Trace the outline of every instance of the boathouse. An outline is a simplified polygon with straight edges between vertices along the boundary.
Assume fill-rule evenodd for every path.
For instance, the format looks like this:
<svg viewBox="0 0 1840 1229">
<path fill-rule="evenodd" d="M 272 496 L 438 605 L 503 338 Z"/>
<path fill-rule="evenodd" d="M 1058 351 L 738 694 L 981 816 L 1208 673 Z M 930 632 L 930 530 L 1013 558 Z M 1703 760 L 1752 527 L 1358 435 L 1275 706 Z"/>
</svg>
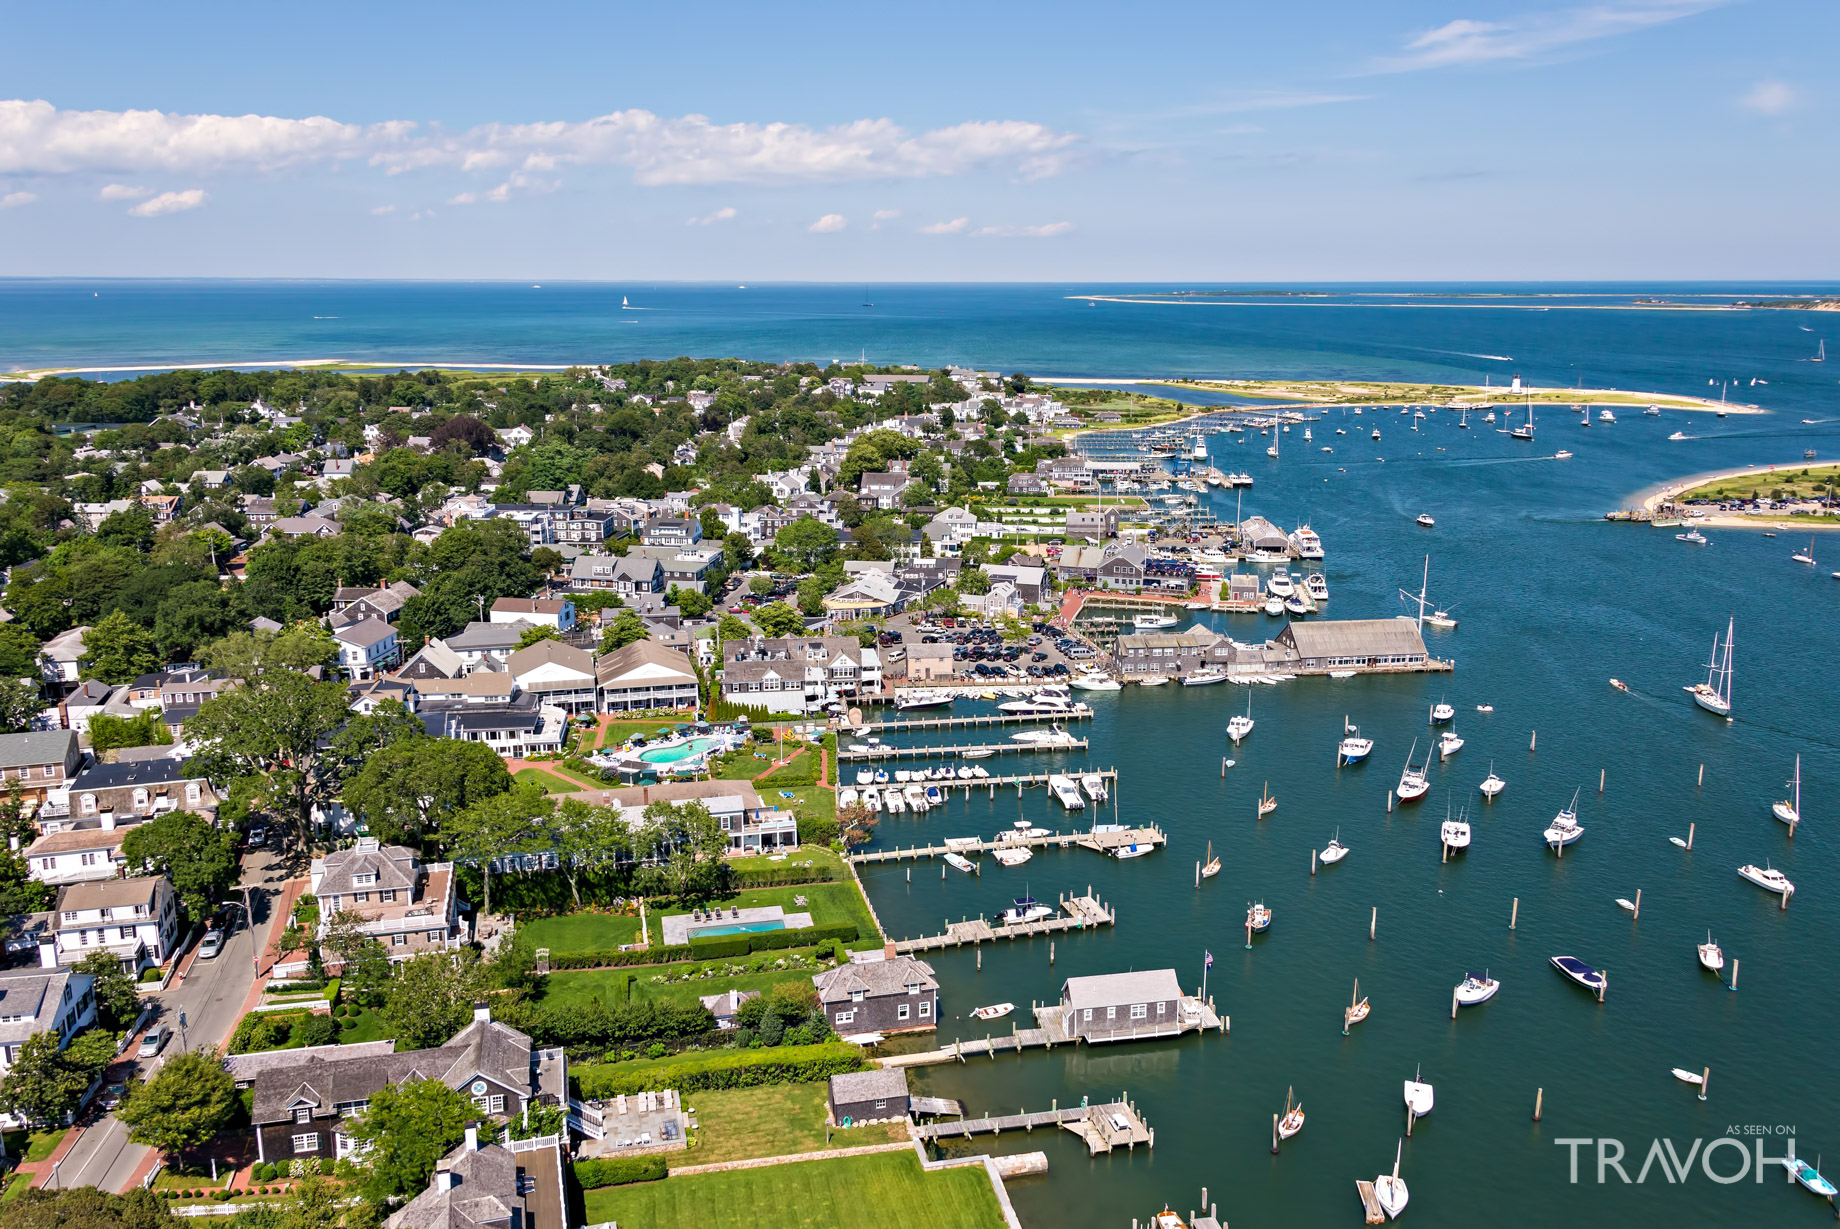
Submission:
<svg viewBox="0 0 1840 1229">
<path fill-rule="evenodd" d="M 1091 1042 L 1145 1038 L 1183 1032 L 1181 987 L 1173 968 L 1068 978 L 1063 986 L 1061 1001 L 1061 1027 L 1066 1037 Z"/>
<path fill-rule="evenodd" d="M 1180 678 L 1209 666 L 1224 668 L 1232 659 L 1232 641 L 1199 624 L 1179 633 L 1137 633 L 1118 636 L 1114 646 L 1114 661 L 1119 673 L 1128 678 L 1155 676 Z"/>
<path fill-rule="evenodd" d="M 1274 638 L 1278 648 L 1291 658 L 1290 667 L 1300 671 L 1355 670 L 1424 670 L 1428 664 L 1428 652 L 1413 619 L 1400 617 L 1383 619 L 1291 622 Z"/>
<path fill-rule="evenodd" d="M 905 1069 L 878 1069 L 835 1075 L 829 1079 L 829 1100 L 832 1122 L 837 1125 L 906 1119 L 909 1109 L 909 1091 Z"/>
</svg>

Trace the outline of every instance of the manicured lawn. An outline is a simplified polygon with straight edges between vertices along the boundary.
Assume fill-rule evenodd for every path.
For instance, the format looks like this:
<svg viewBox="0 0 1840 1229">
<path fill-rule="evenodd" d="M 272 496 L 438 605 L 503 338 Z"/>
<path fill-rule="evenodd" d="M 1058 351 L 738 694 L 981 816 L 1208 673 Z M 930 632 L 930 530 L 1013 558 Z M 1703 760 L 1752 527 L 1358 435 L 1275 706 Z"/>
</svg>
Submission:
<svg viewBox="0 0 1840 1229">
<path fill-rule="evenodd" d="M 521 783 L 528 782 L 535 783 L 548 794 L 573 792 L 568 781 L 560 778 L 545 770 L 532 767 L 523 769 L 512 775 L 514 780 Z"/>
<path fill-rule="evenodd" d="M 48 1159 L 66 1134 L 67 1129 L 58 1129 L 27 1132 L 17 1130 L 4 1132 L 6 1153 L 16 1161 L 36 1162 Z"/>
<path fill-rule="evenodd" d="M 354 1028 L 347 1030 L 342 1028 L 338 1039 L 340 1044 L 352 1044 L 386 1039 L 394 1035 L 384 1020 L 380 1012 L 373 1008 L 365 1008 L 357 1018 L 358 1022 Z"/>
<path fill-rule="evenodd" d="M 775 862 L 763 855 L 731 858 L 730 863 L 737 872 L 765 870 L 782 867 L 795 867 L 805 865 L 820 865 L 835 868 L 841 873 L 841 860 L 831 849 L 817 846 L 803 846 L 791 852 L 785 861 Z"/>
<path fill-rule="evenodd" d="M 32 1175 L 23 1173 L 16 1173 L 7 1179 L 7 1183 L 4 1193 L 0 1195 L 0 1202 L 11 1200 L 21 1196 L 27 1190 L 31 1188 L 32 1182 Z"/>
<path fill-rule="evenodd" d="M 616 1222 L 631 1229 L 658 1229 L 693 1225 L 703 1229 L 851 1229 L 872 1220 L 881 1229 L 1001 1229 L 1005 1222 L 984 1168 L 970 1167 L 926 1174 L 912 1152 L 889 1153 L 689 1176 L 585 1192 L 586 1212 L 589 1223 Z"/>
<path fill-rule="evenodd" d="M 699 998 L 733 989 L 765 992 L 784 982 L 796 981 L 808 984 L 817 967 L 776 969 L 732 975 L 693 976 L 660 984 L 652 979 L 661 975 L 677 978 L 704 970 L 720 970 L 731 964 L 750 963 L 761 956 L 782 957 L 782 953 L 764 953 L 731 961 L 698 962 L 636 968 L 596 970 L 551 974 L 545 1002 L 552 1007 L 598 1000 L 617 1005 L 621 1000 L 623 979 L 628 973 L 637 977 L 632 989 L 633 1001 L 653 1000 L 684 1005 L 694 1004 Z"/>
<path fill-rule="evenodd" d="M 620 915 L 595 913 L 578 913 L 551 917 L 536 918 L 520 923 L 520 934 L 535 948 L 547 948 L 556 953 L 614 948 L 637 940 L 640 933 L 640 918 Z"/>
<path fill-rule="evenodd" d="M 582 772 L 571 767 L 562 760 L 544 762 L 547 770 L 553 773 L 559 773 L 572 780 L 580 782 L 584 788 L 610 788 L 610 783 L 605 781 L 598 776 Z"/>
<path fill-rule="evenodd" d="M 828 1142 L 826 1136 L 827 1083 L 819 1082 L 687 1094 L 687 1104 L 696 1111 L 698 1123 L 694 1146 L 687 1152 L 672 1154 L 671 1161 L 680 1166 L 708 1164 L 725 1161 L 906 1141 L 909 1137 L 904 1124 L 894 1123 L 831 1130 Z"/>
<path fill-rule="evenodd" d="M 816 782 L 818 769 L 818 756 L 815 748 L 797 752 L 789 762 L 755 782 L 756 788 L 762 791 L 764 799 L 769 788 L 787 787 L 810 784 Z"/>
</svg>

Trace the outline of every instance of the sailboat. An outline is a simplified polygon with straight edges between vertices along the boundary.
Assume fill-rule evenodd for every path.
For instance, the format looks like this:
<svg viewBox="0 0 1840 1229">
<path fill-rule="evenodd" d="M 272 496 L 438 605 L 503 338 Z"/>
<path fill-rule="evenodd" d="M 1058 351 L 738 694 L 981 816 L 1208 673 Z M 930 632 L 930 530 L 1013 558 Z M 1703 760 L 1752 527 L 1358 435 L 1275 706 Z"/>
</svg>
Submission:
<svg viewBox="0 0 1840 1229">
<path fill-rule="evenodd" d="M 1534 437 L 1534 423 L 1530 398 L 1527 404 L 1527 420 L 1524 425 L 1515 427 L 1508 432 L 1513 439 L 1524 441 L 1531 441 Z"/>
<path fill-rule="evenodd" d="M 1276 797 L 1269 795 L 1268 782 L 1258 803 L 1257 816 L 1261 819 L 1276 808 L 1277 804 Z"/>
<path fill-rule="evenodd" d="M 1236 745 L 1253 730 L 1254 722 L 1250 715 L 1251 703 L 1251 692 L 1248 688 L 1248 706 L 1246 715 L 1236 715 L 1229 720 L 1226 729 L 1228 736 Z"/>
<path fill-rule="evenodd" d="M 1422 798 L 1429 788 L 1427 776 L 1430 756 L 1429 748 L 1424 767 L 1413 767 L 1412 756 L 1416 747 L 1416 740 L 1414 740 L 1396 790 L 1397 795 L 1401 801 L 1410 801 Z"/>
<path fill-rule="evenodd" d="M 1201 878 L 1212 878 L 1220 872 L 1222 866 L 1221 859 L 1213 855 L 1211 851 L 1211 839 L 1207 847 L 1207 860 L 1200 870 Z"/>
<path fill-rule="evenodd" d="M 1403 1141 L 1400 1141 L 1392 1173 L 1379 1175 L 1373 1183 L 1374 1196 L 1389 1219 L 1395 1219 L 1405 1208 L 1409 1200 L 1407 1185 L 1399 1175 L 1402 1156 Z"/>
<path fill-rule="evenodd" d="M 1345 1025 L 1344 1032 L 1349 1025 L 1363 1022 L 1369 1015 L 1371 1011 L 1369 999 L 1359 996 L 1358 977 L 1354 982 L 1354 988 L 1351 997 L 1351 1004 L 1344 1012 Z"/>
<path fill-rule="evenodd" d="M 1414 1118 L 1423 1117 L 1434 1108 L 1434 1087 L 1422 1082 L 1419 1077 L 1422 1073 L 1422 1067 L 1415 1071 L 1414 1079 L 1404 1082 L 1404 1099 Z"/>
<path fill-rule="evenodd" d="M 1791 557 L 1793 562 L 1805 564 L 1812 566 L 1817 562 L 1814 557 L 1813 546 L 1814 539 L 1812 535 L 1806 551 L 1796 553 Z"/>
<path fill-rule="evenodd" d="M 1301 1103 L 1292 1104 L 1293 1087 L 1287 1089 L 1287 1100 L 1285 1113 L 1280 1120 L 1277 1130 L 1280 1139 L 1288 1139 L 1293 1137 L 1303 1129 L 1305 1116 Z"/>
<path fill-rule="evenodd" d="M 622 296 L 622 310 L 631 310 L 627 296 Z"/>
<path fill-rule="evenodd" d="M 1800 758 L 1799 753 L 1796 758 L 1794 776 L 1789 783 L 1792 792 L 1789 799 L 1775 802 L 1772 807 L 1772 813 L 1780 820 L 1793 826 L 1799 822 Z"/>
<path fill-rule="evenodd" d="M 1471 841 L 1471 827 L 1466 818 L 1466 811 L 1460 812 L 1458 818 L 1454 820 L 1450 819 L 1447 804 L 1447 817 L 1441 827 L 1440 837 L 1441 843 L 1446 849 L 1453 851 L 1468 849 Z"/>
<path fill-rule="evenodd" d="M 1280 453 L 1279 444 L 1281 437 L 1280 435 L 1273 435 L 1273 441 L 1266 450 L 1268 457 L 1275 459 L 1279 458 Z"/>
<path fill-rule="evenodd" d="M 1684 688 L 1701 708 L 1720 716 L 1730 718 L 1732 707 L 1733 650 L 1733 635 L 1735 628 L 1735 616 L 1728 623 L 1728 630 L 1722 650 L 1716 633 L 1711 658 L 1708 663 L 1709 674 L 1706 682 Z"/>
<path fill-rule="evenodd" d="M 1467 406 L 1464 406 L 1461 412 L 1459 424 L 1457 424 L 1459 429 L 1468 429 L 1467 416 Z"/>
<path fill-rule="evenodd" d="M 1833 1200 L 1840 1191 L 1819 1173 L 1819 1155 L 1816 1166 L 1810 1166 L 1792 1154 L 1782 1159 L 1782 1164 L 1800 1185 L 1821 1197 Z"/>
<path fill-rule="evenodd" d="M 1816 356 L 1813 357 L 1808 361 L 1820 363 L 1825 361 L 1825 350 L 1824 339 L 1820 339 L 1818 343 Z"/>
</svg>

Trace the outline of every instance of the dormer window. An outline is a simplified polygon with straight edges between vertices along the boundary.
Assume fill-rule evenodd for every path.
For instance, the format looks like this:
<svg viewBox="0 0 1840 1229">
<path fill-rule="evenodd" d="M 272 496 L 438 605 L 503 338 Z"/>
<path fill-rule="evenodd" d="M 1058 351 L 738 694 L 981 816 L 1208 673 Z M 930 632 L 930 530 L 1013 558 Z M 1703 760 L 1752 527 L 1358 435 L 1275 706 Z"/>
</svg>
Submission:
<svg viewBox="0 0 1840 1229">
<path fill-rule="evenodd" d="M 851 1002 L 860 1002 L 864 1001 L 866 994 L 864 990 L 859 989 L 851 991 Z"/>
<path fill-rule="evenodd" d="M 80 796 L 80 808 L 83 814 L 95 814 L 97 809 L 97 800 L 95 794 L 86 793 Z"/>
<path fill-rule="evenodd" d="M 353 874 L 353 882 L 354 886 L 362 887 L 374 885 L 377 881 L 378 875 L 374 872 L 361 872 Z"/>
</svg>

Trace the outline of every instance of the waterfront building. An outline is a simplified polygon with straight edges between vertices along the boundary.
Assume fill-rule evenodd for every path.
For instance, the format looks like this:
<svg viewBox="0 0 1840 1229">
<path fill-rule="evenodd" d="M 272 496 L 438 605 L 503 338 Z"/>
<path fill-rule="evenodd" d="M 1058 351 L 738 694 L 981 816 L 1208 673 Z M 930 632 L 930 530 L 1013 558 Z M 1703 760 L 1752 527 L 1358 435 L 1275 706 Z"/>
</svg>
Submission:
<svg viewBox="0 0 1840 1229">
<path fill-rule="evenodd" d="M 1426 647 L 1414 622 L 1408 617 L 1380 619 L 1291 622 L 1276 636 L 1275 643 L 1293 658 L 1293 669 L 1314 672 L 1340 669 L 1393 670 L 1423 670 L 1430 664 Z"/>
<path fill-rule="evenodd" d="M 887 952 L 878 957 L 873 953 L 858 953 L 847 963 L 812 977 L 822 1005 L 834 1029 L 841 1035 L 867 1032 L 896 1033 L 929 1030 L 936 1027 L 939 986 L 931 966 L 920 960 Z"/>
<path fill-rule="evenodd" d="M 1098 1042 L 1181 1032 L 1182 994 L 1177 976 L 1172 968 L 1070 978 L 1064 983 L 1060 1003 L 1062 1032 L 1070 1039 Z"/>
<path fill-rule="evenodd" d="M 847 1120 L 854 1124 L 888 1120 L 902 1120 L 907 1117 L 910 1103 L 906 1070 L 901 1068 L 880 1068 L 872 1070 L 830 1076 L 828 1101 L 832 1123 L 840 1125 Z"/>
</svg>

